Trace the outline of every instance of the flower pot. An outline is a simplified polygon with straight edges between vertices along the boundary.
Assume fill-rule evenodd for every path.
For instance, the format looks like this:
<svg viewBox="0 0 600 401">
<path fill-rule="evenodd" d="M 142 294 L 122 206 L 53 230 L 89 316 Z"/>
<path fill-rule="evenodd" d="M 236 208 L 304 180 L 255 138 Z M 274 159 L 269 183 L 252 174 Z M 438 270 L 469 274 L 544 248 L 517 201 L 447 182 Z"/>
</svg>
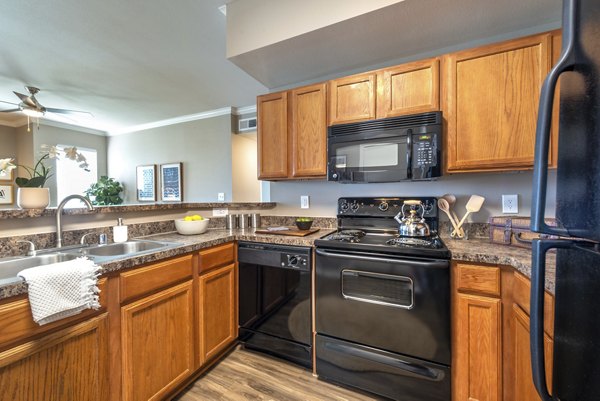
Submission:
<svg viewBox="0 0 600 401">
<path fill-rule="evenodd" d="M 20 208 L 25 209 L 44 209 L 49 205 L 50 199 L 49 188 L 37 188 L 19 187 L 17 193 L 17 204 Z"/>
</svg>

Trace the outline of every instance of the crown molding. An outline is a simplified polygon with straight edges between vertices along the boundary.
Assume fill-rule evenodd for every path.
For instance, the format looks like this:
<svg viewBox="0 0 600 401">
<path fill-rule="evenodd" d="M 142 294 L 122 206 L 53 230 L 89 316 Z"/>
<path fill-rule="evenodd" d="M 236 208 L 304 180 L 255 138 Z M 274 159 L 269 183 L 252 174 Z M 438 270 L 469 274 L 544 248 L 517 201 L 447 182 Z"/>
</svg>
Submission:
<svg viewBox="0 0 600 401">
<path fill-rule="evenodd" d="M 256 105 L 251 105 L 247 106 L 234 108 L 234 114 L 239 115 L 254 113 L 256 113 L 257 109 Z"/>
<path fill-rule="evenodd" d="M 215 117 L 224 115 L 233 114 L 234 109 L 231 107 L 225 107 L 223 108 L 217 109 L 199 113 L 181 116 L 163 120 L 132 126 L 121 128 L 123 129 L 112 130 L 108 132 L 108 136 L 115 136 L 130 133 L 138 132 L 150 129 L 182 123 Z"/>
<path fill-rule="evenodd" d="M 107 136 L 106 131 L 101 130 L 69 123 L 60 122 L 55 120 L 51 120 L 46 118 L 40 119 L 39 124 L 43 126 L 51 126 L 53 127 L 67 129 L 90 134 L 101 136 Z"/>
</svg>

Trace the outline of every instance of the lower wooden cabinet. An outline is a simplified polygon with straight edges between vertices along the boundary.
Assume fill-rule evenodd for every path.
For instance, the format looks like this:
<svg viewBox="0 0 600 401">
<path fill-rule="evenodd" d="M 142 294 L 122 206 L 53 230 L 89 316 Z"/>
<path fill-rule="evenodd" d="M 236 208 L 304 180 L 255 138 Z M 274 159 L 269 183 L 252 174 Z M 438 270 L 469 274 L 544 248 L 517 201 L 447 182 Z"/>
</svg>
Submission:
<svg viewBox="0 0 600 401">
<path fill-rule="evenodd" d="M 238 333 L 237 310 L 237 293 L 236 264 L 231 264 L 201 275 L 199 281 L 199 312 L 200 354 L 200 363 L 202 364 L 229 346 L 237 337 Z"/>
<path fill-rule="evenodd" d="M 540 401 L 532 380 L 529 331 L 529 301 L 530 281 L 524 276 L 515 272 L 514 268 L 455 262 L 452 269 L 452 285 L 453 363 L 452 367 L 453 381 L 453 401 Z M 545 332 L 546 376 L 550 387 L 551 380 L 553 341 L 553 296 L 545 293 Z"/>
<path fill-rule="evenodd" d="M 454 392 L 453 400 L 484 401 L 502 401 L 502 383 L 501 304 L 500 299 L 457 293 L 456 298 L 456 329 L 454 339 L 456 344 L 453 350 L 456 359 L 453 368 L 455 373 Z"/>
<path fill-rule="evenodd" d="M 57 401 L 62 400 L 95 401 L 109 400 L 108 391 L 109 363 L 107 313 L 48 335 L 42 338 L 25 343 L 0 353 L 0 401 Z"/>
<path fill-rule="evenodd" d="M 194 324 L 193 285 L 191 280 L 136 301 L 121 308 L 122 341 L 123 401 L 160 400 L 191 374 L 194 370 Z"/>
</svg>

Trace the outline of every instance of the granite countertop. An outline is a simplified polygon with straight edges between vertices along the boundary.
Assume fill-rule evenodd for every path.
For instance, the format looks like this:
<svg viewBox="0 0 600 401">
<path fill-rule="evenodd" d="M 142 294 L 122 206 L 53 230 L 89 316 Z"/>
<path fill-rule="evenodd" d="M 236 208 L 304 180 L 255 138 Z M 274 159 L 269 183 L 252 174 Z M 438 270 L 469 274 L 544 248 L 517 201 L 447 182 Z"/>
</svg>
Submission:
<svg viewBox="0 0 600 401">
<path fill-rule="evenodd" d="M 296 246 L 312 246 L 315 240 L 334 231 L 333 229 L 323 228 L 313 234 L 303 237 L 266 234 L 255 234 L 253 228 L 228 230 L 224 229 L 209 229 L 206 233 L 198 235 L 181 235 L 175 232 L 157 234 L 141 237 L 146 239 L 179 243 L 179 245 L 161 251 L 119 259 L 114 259 L 105 263 L 101 263 L 102 274 L 110 273 L 125 269 L 200 250 L 206 248 L 236 240 L 249 241 Z M 6 298 L 27 293 L 27 285 L 22 281 L 0 285 L 0 300 Z"/>
<path fill-rule="evenodd" d="M 102 264 L 102 273 L 106 274 L 171 257 L 196 251 L 235 240 L 259 242 L 296 246 L 313 246 L 315 240 L 336 230 L 326 228 L 322 228 L 316 233 L 303 237 L 267 234 L 255 234 L 253 228 L 228 230 L 224 229 L 211 229 L 204 234 L 185 236 L 175 232 L 156 234 L 140 237 L 153 240 L 179 243 L 179 245 L 165 250 L 121 259 L 115 259 Z M 511 266 L 528 277 L 531 277 L 531 253 L 530 249 L 510 247 L 490 243 L 488 239 L 455 240 L 448 238 L 442 238 L 452 253 L 453 260 Z M 23 282 L 0 285 L 0 299 L 27 293 L 27 285 Z M 546 280 L 546 288 L 549 292 L 554 293 L 554 255 L 548 257 Z"/>
</svg>

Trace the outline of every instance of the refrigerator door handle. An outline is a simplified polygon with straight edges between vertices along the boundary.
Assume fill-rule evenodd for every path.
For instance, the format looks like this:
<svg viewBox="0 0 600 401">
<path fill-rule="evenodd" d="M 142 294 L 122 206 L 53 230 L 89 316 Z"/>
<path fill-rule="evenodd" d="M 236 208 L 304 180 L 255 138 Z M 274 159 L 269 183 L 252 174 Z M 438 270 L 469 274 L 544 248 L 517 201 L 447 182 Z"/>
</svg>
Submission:
<svg viewBox="0 0 600 401">
<path fill-rule="evenodd" d="M 532 269 L 530 303 L 530 344 L 532 371 L 532 376 L 536 389 L 543 401 L 553 401 L 552 396 L 548 392 L 546 380 L 544 344 L 544 305 L 546 254 L 548 250 L 558 248 L 571 248 L 575 242 L 567 240 L 546 240 L 534 239 L 532 242 Z"/>
<path fill-rule="evenodd" d="M 564 72 L 572 70 L 576 62 L 577 19 L 579 0 L 563 0 L 562 39 L 563 43 L 559 60 L 545 79 L 541 91 L 539 103 L 536 135 L 532 202 L 531 225 L 532 231 L 540 233 L 563 236 L 569 235 L 566 229 L 547 226 L 544 221 L 546 204 L 548 159 L 553 103 L 556 86 L 560 75 Z"/>
</svg>

